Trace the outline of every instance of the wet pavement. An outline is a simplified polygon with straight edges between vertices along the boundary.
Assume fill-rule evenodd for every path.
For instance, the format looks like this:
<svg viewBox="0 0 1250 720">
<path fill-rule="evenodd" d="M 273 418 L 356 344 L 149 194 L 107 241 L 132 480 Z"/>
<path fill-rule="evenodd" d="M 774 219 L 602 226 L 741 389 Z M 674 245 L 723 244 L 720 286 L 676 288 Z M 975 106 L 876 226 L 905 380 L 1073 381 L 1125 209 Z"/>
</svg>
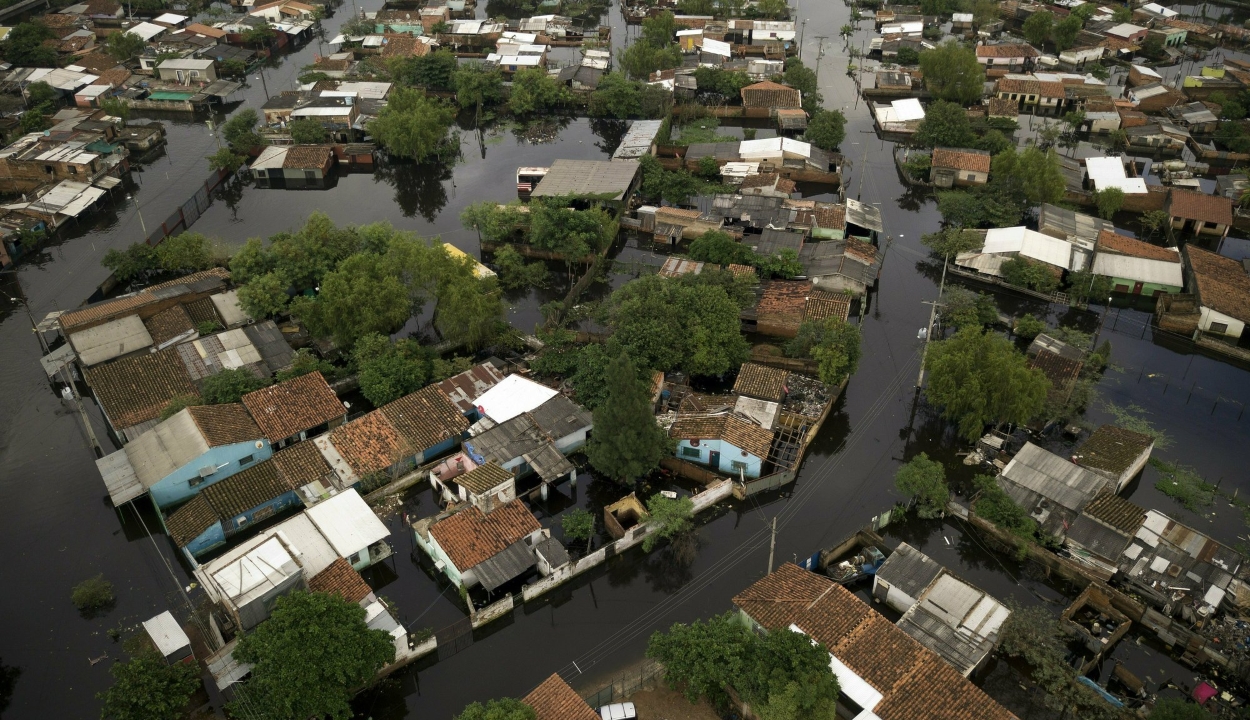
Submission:
<svg viewBox="0 0 1250 720">
<path fill-rule="evenodd" d="M 875 138 L 865 105 L 845 72 L 848 45 L 835 36 L 850 14 L 844 5 L 800 0 L 804 60 L 813 65 L 824 41 L 819 80 L 827 105 L 847 113 L 848 195 L 881 206 L 890 237 L 881 280 L 863 322 L 863 363 L 827 421 L 795 484 L 781 493 L 728 505 L 703 524 L 692 560 L 664 548 L 648 557 L 634 550 L 475 633 L 473 644 L 452 657 L 425 659 L 359 699 L 360 713 L 373 718 L 449 717 L 469 702 L 491 696 L 522 695 L 553 671 L 587 692 L 639 658 L 653 630 L 730 609 L 730 598 L 766 572 L 769 521 L 778 517 L 777 559 L 804 557 L 849 535 L 897 500 L 891 480 L 897 466 L 922 451 L 952 464 L 957 480 L 973 473 L 957 463 L 958 442 L 914 392 L 920 347 L 916 337 L 936 293 L 937 270 L 919 240 L 940 221 L 933 202 L 898 183 L 890 145 Z M 155 516 L 111 509 L 80 423 L 43 377 L 29 317 L 79 305 L 108 274 L 98 263 L 106 251 L 138 240 L 186 199 L 207 173 L 204 159 L 220 142 L 202 120 L 168 119 L 169 149 L 135 175 L 139 187 L 131 199 L 92 219 L 0 280 L 0 399 L 0 544 L 4 549 L 0 663 L 21 670 L 6 718 L 97 716 L 95 694 L 109 686 L 108 666 L 123 653 L 107 630 L 124 630 L 165 609 L 183 610 L 187 574 L 166 537 L 145 532 L 158 526 Z M 461 227 L 458 213 L 472 201 L 514 199 L 514 167 L 546 164 L 554 158 L 605 158 L 620 127 L 573 118 L 548 142 L 533 144 L 510 129 L 489 132 L 481 143 L 470 129 L 462 129 L 463 158 L 452 167 L 409 165 L 344 177 L 328 191 L 245 190 L 228 203 L 218 199 L 192 229 L 232 245 L 299 226 L 311 211 L 321 208 L 340 224 L 391 221 L 397 228 L 436 235 L 476 255 L 477 235 Z M 1224 490 L 1247 489 L 1247 473 L 1238 471 L 1248 421 L 1241 411 L 1250 396 L 1246 372 L 1215 359 L 1178 352 L 1151 334 L 1145 312 L 1112 308 L 1102 334 L 1114 344 L 1113 365 L 1097 389 L 1104 401 L 1141 407 L 1174 441 L 1160 456 L 1195 467 Z M 893 539 L 905 539 L 998 597 L 1063 608 L 1064 595 L 1010 560 L 990 554 L 952 522 L 904 523 L 889 530 Z M 458 597 L 421 564 L 398 514 L 387 520 L 397 554 L 367 576 L 410 628 L 442 628 L 462 618 Z M 1137 503 L 1162 510 L 1232 545 L 1247 532 L 1240 513 L 1220 501 L 1200 514 L 1186 512 L 1153 488 L 1155 470 L 1149 467 L 1129 495 Z M 72 585 L 100 572 L 117 586 L 118 605 L 98 618 L 82 618 L 68 601 Z M 576 486 L 535 509 L 544 518 L 575 505 L 597 511 L 621 491 L 584 474 Z M 528 332 L 539 320 L 538 305 L 564 294 L 558 281 L 548 290 L 510 295 L 512 323 Z M 1004 312 L 1043 314 L 1095 330 L 1102 307 L 1080 313 L 1002 297 Z M 269 94 L 288 88 L 318 50 L 316 41 L 265 72 Z M 403 508 L 410 514 L 429 514 L 435 507 L 429 492 L 419 492 Z M 254 72 L 242 106 L 257 107 L 266 95 Z M 986 685 L 1023 693 L 996 667 Z M 626 35 L 618 6 L 608 13 L 618 47 Z M 616 272 L 591 292 L 600 296 L 630 278 Z M 631 246 L 621 260 L 651 262 L 651 251 Z M 867 43 L 873 27 L 865 20 L 850 44 Z M 349 11 L 342 9 L 324 25 L 330 38 Z M 1096 425 L 1112 416 L 1095 406 L 1086 417 Z M 97 434 L 104 437 L 100 413 L 88 402 Z"/>
</svg>

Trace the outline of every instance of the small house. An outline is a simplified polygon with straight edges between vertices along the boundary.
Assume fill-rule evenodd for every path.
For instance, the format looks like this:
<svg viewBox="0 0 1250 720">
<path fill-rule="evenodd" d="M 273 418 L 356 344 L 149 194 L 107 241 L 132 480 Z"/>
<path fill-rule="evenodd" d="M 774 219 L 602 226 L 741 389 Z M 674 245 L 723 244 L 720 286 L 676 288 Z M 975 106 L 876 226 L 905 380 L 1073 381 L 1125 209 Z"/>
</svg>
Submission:
<svg viewBox="0 0 1250 720">
<path fill-rule="evenodd" d="M 332 547 L 337 557 L 344 559 L 357 571 L 383 560 L 391 555 L 392 550 L 385 540 L 391 532 L 353 488 L 331 497 L 309 508 L 304 513 Z"/>
<path fill-rule="evenodd" d="M 600 714 L 593 708 L 557 674 L 553 674 L 523 698 L 521 702 L 534 709 L 536 720 L 601 720 Z"/>
<path fill-rule="evenodd" d="M 903 614 L 896 626 L 925 647 L 934 652 L 965 677 L 969 677 L 986 663 L 998 645 L 1001 628 L 1012 613 L 1005 605 L 989 594 L 955 576 L 923 553 L 906 543 L 902 543 L 874 575 L 873 596 Z"/>
<path fill-rule="evenodd" d="M 1061 537 L 1085 506 L 1100 493 L 1113 487 L 1115 482 L 1028 442 L 1010 461 L 997 478 L 998 485 L 1035 520 L 1046 534 Z"/>
<path fill-rule="evenodd" d="M 1178 522 L 1155 510 L 1147 510 L 1144 518 L 1128 546 L 1119 558 L 1117 581 L 1143 601 L 1172 615 L 1178 615 L 1180 620 L 1191 625 L 1202 622 L 1216 612 L 1227 598 L 1230 604 L 1243 604 L 1235 597 L 1246 588 L 1240 571 L 1244 562 L 1242 555 L 1199 531 Z"/>
<path fill-rule="evenodd" d="M 488 515 L 497 507 L 516 499 L 516 485 L 513 473 L 504 469 L 494 461 L 481 465 L 477 465 L 463 474 L 439 473 L 435 471 L 431 473 L 431 483 L 447 503 L 467 502 Z M 465 461 L 472 462 L 470 458 L 462 458 L 463 454 L 457 454 L 454 458 L 459 459 L 462 467 Z"/>
<path fill-rule="evenodd" d="M 939 187 L 983 185 L 987 182 L 990 169 L 991 156 L 987 151 L 971 149 L 960 149 L 939 147 L 934 149 L 932 156 L 931 173 L 934 184 Z"/>
<path fill-rule="evenodd" d="M 488 390 L 504 380 L 505 376 L 499 367 L 495 364 L 498 360 L 493 361 L 488 360 L 466 371 L 439 382 L 438 387 L 459 410 L 474 423 L 482 417 L 475 402 Z"/>
<path fill-rule="evenodd" d="M 1087 505 L 1068 530 L 1064 542 L 1069 551 L 1071 559 L 1106 583 L 1117 572 L 1120 559 L 1145 519 L 1146 513 L 1144 509 L 1113 493 L 1103 492 Z"/>
<path fill-rule="evenodd" d="M 585 445 L 594 424 L 591 413 L 562 394 L 557 394 L 533 409 L 521 412 L 465 441 L 464 449 L 478 465 L 493 461 L 520 478 L 532 472 L 537 473 L 542 480 L 544 497 L 548 486 L 575 477 L 575 469 L 565 456 Z"/>
<path fill-rule="evenodd" d="M 783 109 L 802 109 L 802 99 L 801 92 L 795 88 L 771 81 L 763 81 L 741 88 L 741 94 L 743 105 L 749 116 L 766 116 L 774 115 L 776 110 Z M 757 111 L 752 115 L 750 111 Z"/>
<path fill-rule="evenodd" d="M 1111 480 L 1110 492 L 1121 493 L 1131 480 L 1141 472 L 1149 459 L 1155 443 L 1151 436 L 1111 425 L 1104 425 L 1094 431 L 1086 441 L 1078 448 L 1072 459 L 1079 465 Z"/>
<path fill-rule="evenodd" d="M 1145 39 L 1148 33 L 1147 28 L 1127 23 L 1121 23 L 1103 31 L 1106 36 L 1115 38 L 1132 43 L 1140 43 Z"/>
<path fill-rule="evenodd" d="M 1182 153 L 1191 134 L 1182 128 L 1167 123 L 1159 122 L 1136 126 L 1128 127 L 1125 132 L 1129 149 L 1138 152 L 1161 155 L 1177 155 Z"/>
<path fill-rule="evenodd" d="M 1168 215 L 1171 227 L 1177 232 L 1221 239 L 1227 235 L 1233 223 L 1232 201 L 1228 198 L 1200 193 L 1172 187 L 1169 191 L 1164 208 Z"/>
<path fill-rule="evenodd" d="M 682 460 L 708 466 L 717 471 L 737 477 L 756 478 L 760 476 L 763 463 L 768 457 L 773 438 L 773 433 L 751 423 L 728 414 L 680 417 L 671 426 L 669 436 L 677 441 L 676 456 Z"/>
<path fill-rule="evenodd" d="M 1093 266 L 1094 274 L 1110 278 L 1114 292 L 1138 295 L 1154 296 L 1183 292 L 1184 278 L 1179 249 L 1161 247 L 1125 236 L 1108 230 L 1104 230 L 1099 233 L 1098 247 Z"/>
<path fill-rule="evenodd" d="M 784 400 L 788 391 L 787 384 L 788 373 L 786 371 L 757 363 L 747 362 L 741 366 L 733 388 L 733 393 L 743 396 L 771 402 L 779 402 Z"/>
<path fill-rule="evenodd" d="M 170 611 L 166 611 L 143 622 L 142 626 L 157 651 L 168 665 L 179 663 L 194 664 L 195 660 L 190 639 Z"/>
<path fill-rule="evenodd" d="M 271 145 L 266 147 L 249 167 L 250 172 L 262 187 L 299 188 L 325 188 L 336 160 L 333 148 L 327 145 Z"/>
<path fill-rule="evenodd" d="M 1048 379 L 1047 403 L 1048 407 L 1061 407 L 1066 404 L 1074 389 L 1084 365 L 1085 353 L 1077 348 L 1052 337 L 1044 332 L 1035 337 L 1027 349 L 1028 367 L 1039 371 Z"/>
<path fill-rule="evenodd" d="M 341 425 L 346 420 L 346 410 L 319 370 L 243 395 L 241 402 L 275 448 L 281 448 Z"/>
<path fill-rule="evenodd" d="M 162 80 L 183 85 L 212 82 L 218 79 L 215 61 L 211 59 L 189 58 L 180 58 L 162 61 L 156 68 L 157 76 Z"/>
<path fill-rule="evenodd" d="M 514 500 L 496 508 L 488 515 L 475 506 L 469 506 L 450 516 L 426 525 L 429 519 L 420 521 L 414 526 L 416 542 L 434 562 L 436 569 L 442 572 L 459 588 L 466 590 L 480 585 L 489 592 L 494 590 L 534 568 L 537 562 L 532 546 L 540 540 L 542 529 L 538 521 L 521 500 Z"/>
<path fill-rule="evenodd" d="M 955 259 L 956 264 L 984 274 L 1002 276 L 1001 264 L 1015 257 L 1023 257 L 1049 265 L 1057 276 L 1061 270 L 1079 271 L 1088 267 L 1095 243 L 1073 236 L 1064 240 L 1019 226 L 1011 228 L 994 228 L 987 231 L 982 249 L 961 253 Z"/>
<path fill-rule="evenodd" d="M 167 508 L 188 500 L 203 489 L 271 456 L 273 451 L 269 442 L 241 404 L 189 406 L 154 427 L 121 449 L 96 461 L 115 504 L 120 504 L 147 492 L 158 508 Z"/>
<path fill-rule="evenodd" d="M 1132 87 L 1126 91 L 1126 97 L 1134 103 L 1134 109 L 1140 112 L 1150 114 L 1164 112 L 1167 108 L 1184 101 L 1184 94 L 1157 80 L 1156 81 Z"/>
<path fill-rule="evenodd" d="M 849 293 L 853 295 L 864 295 L 868 289 L 874 286 L 881 268 L 882 260 L 876 246 L 854 237 L 839 240 L 805 244 L 798 257 L 814 287 L 834 293 Z"/>
<path fill-rule="evenodd" d="M 1236 340 L 1247 336 L 1244 332 L 1246 323 L 1250 321 L 1250 276 L 1241 262 L 1200 248 L 1192 243 L 1185 245 L 1185 254 L 1193 281 L 1191 285 L 1198 307 L 1197 329 L 1204 332 Z"/>
<path fill-rule="evenodd" d="M 988 69 L 1001 67 L 1012 71 L 1028 69 L 1034 64 L 1039 56 L 1038 52 L 1033 46 L 1023 43 L 1009 44 L 1005 43 L 990 45 L 984 44 L 978 45 L 975 49 L 977 61 Z"/>
</svg>

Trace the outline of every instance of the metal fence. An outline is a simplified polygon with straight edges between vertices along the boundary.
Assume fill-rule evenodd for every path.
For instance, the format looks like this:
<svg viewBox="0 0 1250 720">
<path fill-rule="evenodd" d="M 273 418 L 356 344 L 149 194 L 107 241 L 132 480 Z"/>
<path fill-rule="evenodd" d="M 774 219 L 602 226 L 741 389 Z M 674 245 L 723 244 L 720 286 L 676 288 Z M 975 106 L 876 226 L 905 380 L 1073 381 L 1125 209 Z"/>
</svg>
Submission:
<svg viewBox="0 0 1250 720">
<path fill-rule="evenodd" d="M 597 709 L 605 705 L 624 700 L 638 691 L 655 687 L 659 682 L 664 669 L 661 664 L 653 660 L 647 659 L 641 664 L 622 673 L 616 677 L 607 685 L 596 692 L 584 697 L 587 703 L 593 708 Z"/>
</svg>

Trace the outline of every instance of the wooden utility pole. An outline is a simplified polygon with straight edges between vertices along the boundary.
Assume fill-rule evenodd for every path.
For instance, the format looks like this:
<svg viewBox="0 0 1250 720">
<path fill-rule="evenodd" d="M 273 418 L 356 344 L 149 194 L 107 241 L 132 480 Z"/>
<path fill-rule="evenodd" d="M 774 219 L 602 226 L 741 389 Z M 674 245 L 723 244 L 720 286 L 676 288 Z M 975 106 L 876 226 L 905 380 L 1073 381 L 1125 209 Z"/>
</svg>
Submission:
<svg viewBox="0 0 1250 720">
<path fill-rule="evenodd" d="M 777 522 L 777 517 L 774 515 L 771 526 L 771 531 L 770 550 L 768 564 L 768 575 L 773 571 L 775 551 L 776 528 Z"/>
<path fill-rule="evenodd" d="M 937 300 L 929 302 L 931 305 L 931 312 L 928 325 L 926 332 L 924 345 L 916 387 L 918 389 L 922 387 L 923 383 L 925 359 L 927 355 L 927 350 L 932 334 L 935 320 L 936 310 L 939 305 L 944 289 L 944 285 L 949 257 L 948 255 L 944 257 L 943 271 L 941 281 L 939 288 L 939 295 Z"/>
</svg>

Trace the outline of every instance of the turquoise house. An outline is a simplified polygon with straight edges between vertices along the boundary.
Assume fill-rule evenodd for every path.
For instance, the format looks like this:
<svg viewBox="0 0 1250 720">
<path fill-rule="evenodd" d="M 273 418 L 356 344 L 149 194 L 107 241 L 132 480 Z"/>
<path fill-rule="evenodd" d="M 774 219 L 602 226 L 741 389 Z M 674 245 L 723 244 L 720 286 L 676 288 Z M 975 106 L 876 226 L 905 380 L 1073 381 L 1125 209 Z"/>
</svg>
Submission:
<svg viewBox="0 0 1250 720">
<path fill-rule="evenodd" d="M 187 501 L 206 488 L 271 457 L 273 451 L 269 442 L 240 403 L 188 407 L 152 428 L 120 450 L 96 462 L 114 503 L 119 505 L 147 493 L 159 508 L 169 508 Z"/>
<path fill-rule="evenodd" d="M 303 442 L 281 450 L 274 455 L 208 487 L 164 519 L 166 529 L 179 548 L 194 559 L 226 543 L 230 537 L 289 510 L 303 507 L 305 499 L 326 498 L 330 490 L 342 490 L 335 481 L 335 475 L 314 443 Z"/>
<path fill-rule="evenodd" d="M 729 414 L 681 417 L 672 424 L 669 435 L 677 440 L 676 455 L 679 459 L 706 466 L 715 471 L 735 477 L 757 478 L 761 476 L 763 463 L 767 459 L 773 438 L 773 432 Z"/>
</svg>

